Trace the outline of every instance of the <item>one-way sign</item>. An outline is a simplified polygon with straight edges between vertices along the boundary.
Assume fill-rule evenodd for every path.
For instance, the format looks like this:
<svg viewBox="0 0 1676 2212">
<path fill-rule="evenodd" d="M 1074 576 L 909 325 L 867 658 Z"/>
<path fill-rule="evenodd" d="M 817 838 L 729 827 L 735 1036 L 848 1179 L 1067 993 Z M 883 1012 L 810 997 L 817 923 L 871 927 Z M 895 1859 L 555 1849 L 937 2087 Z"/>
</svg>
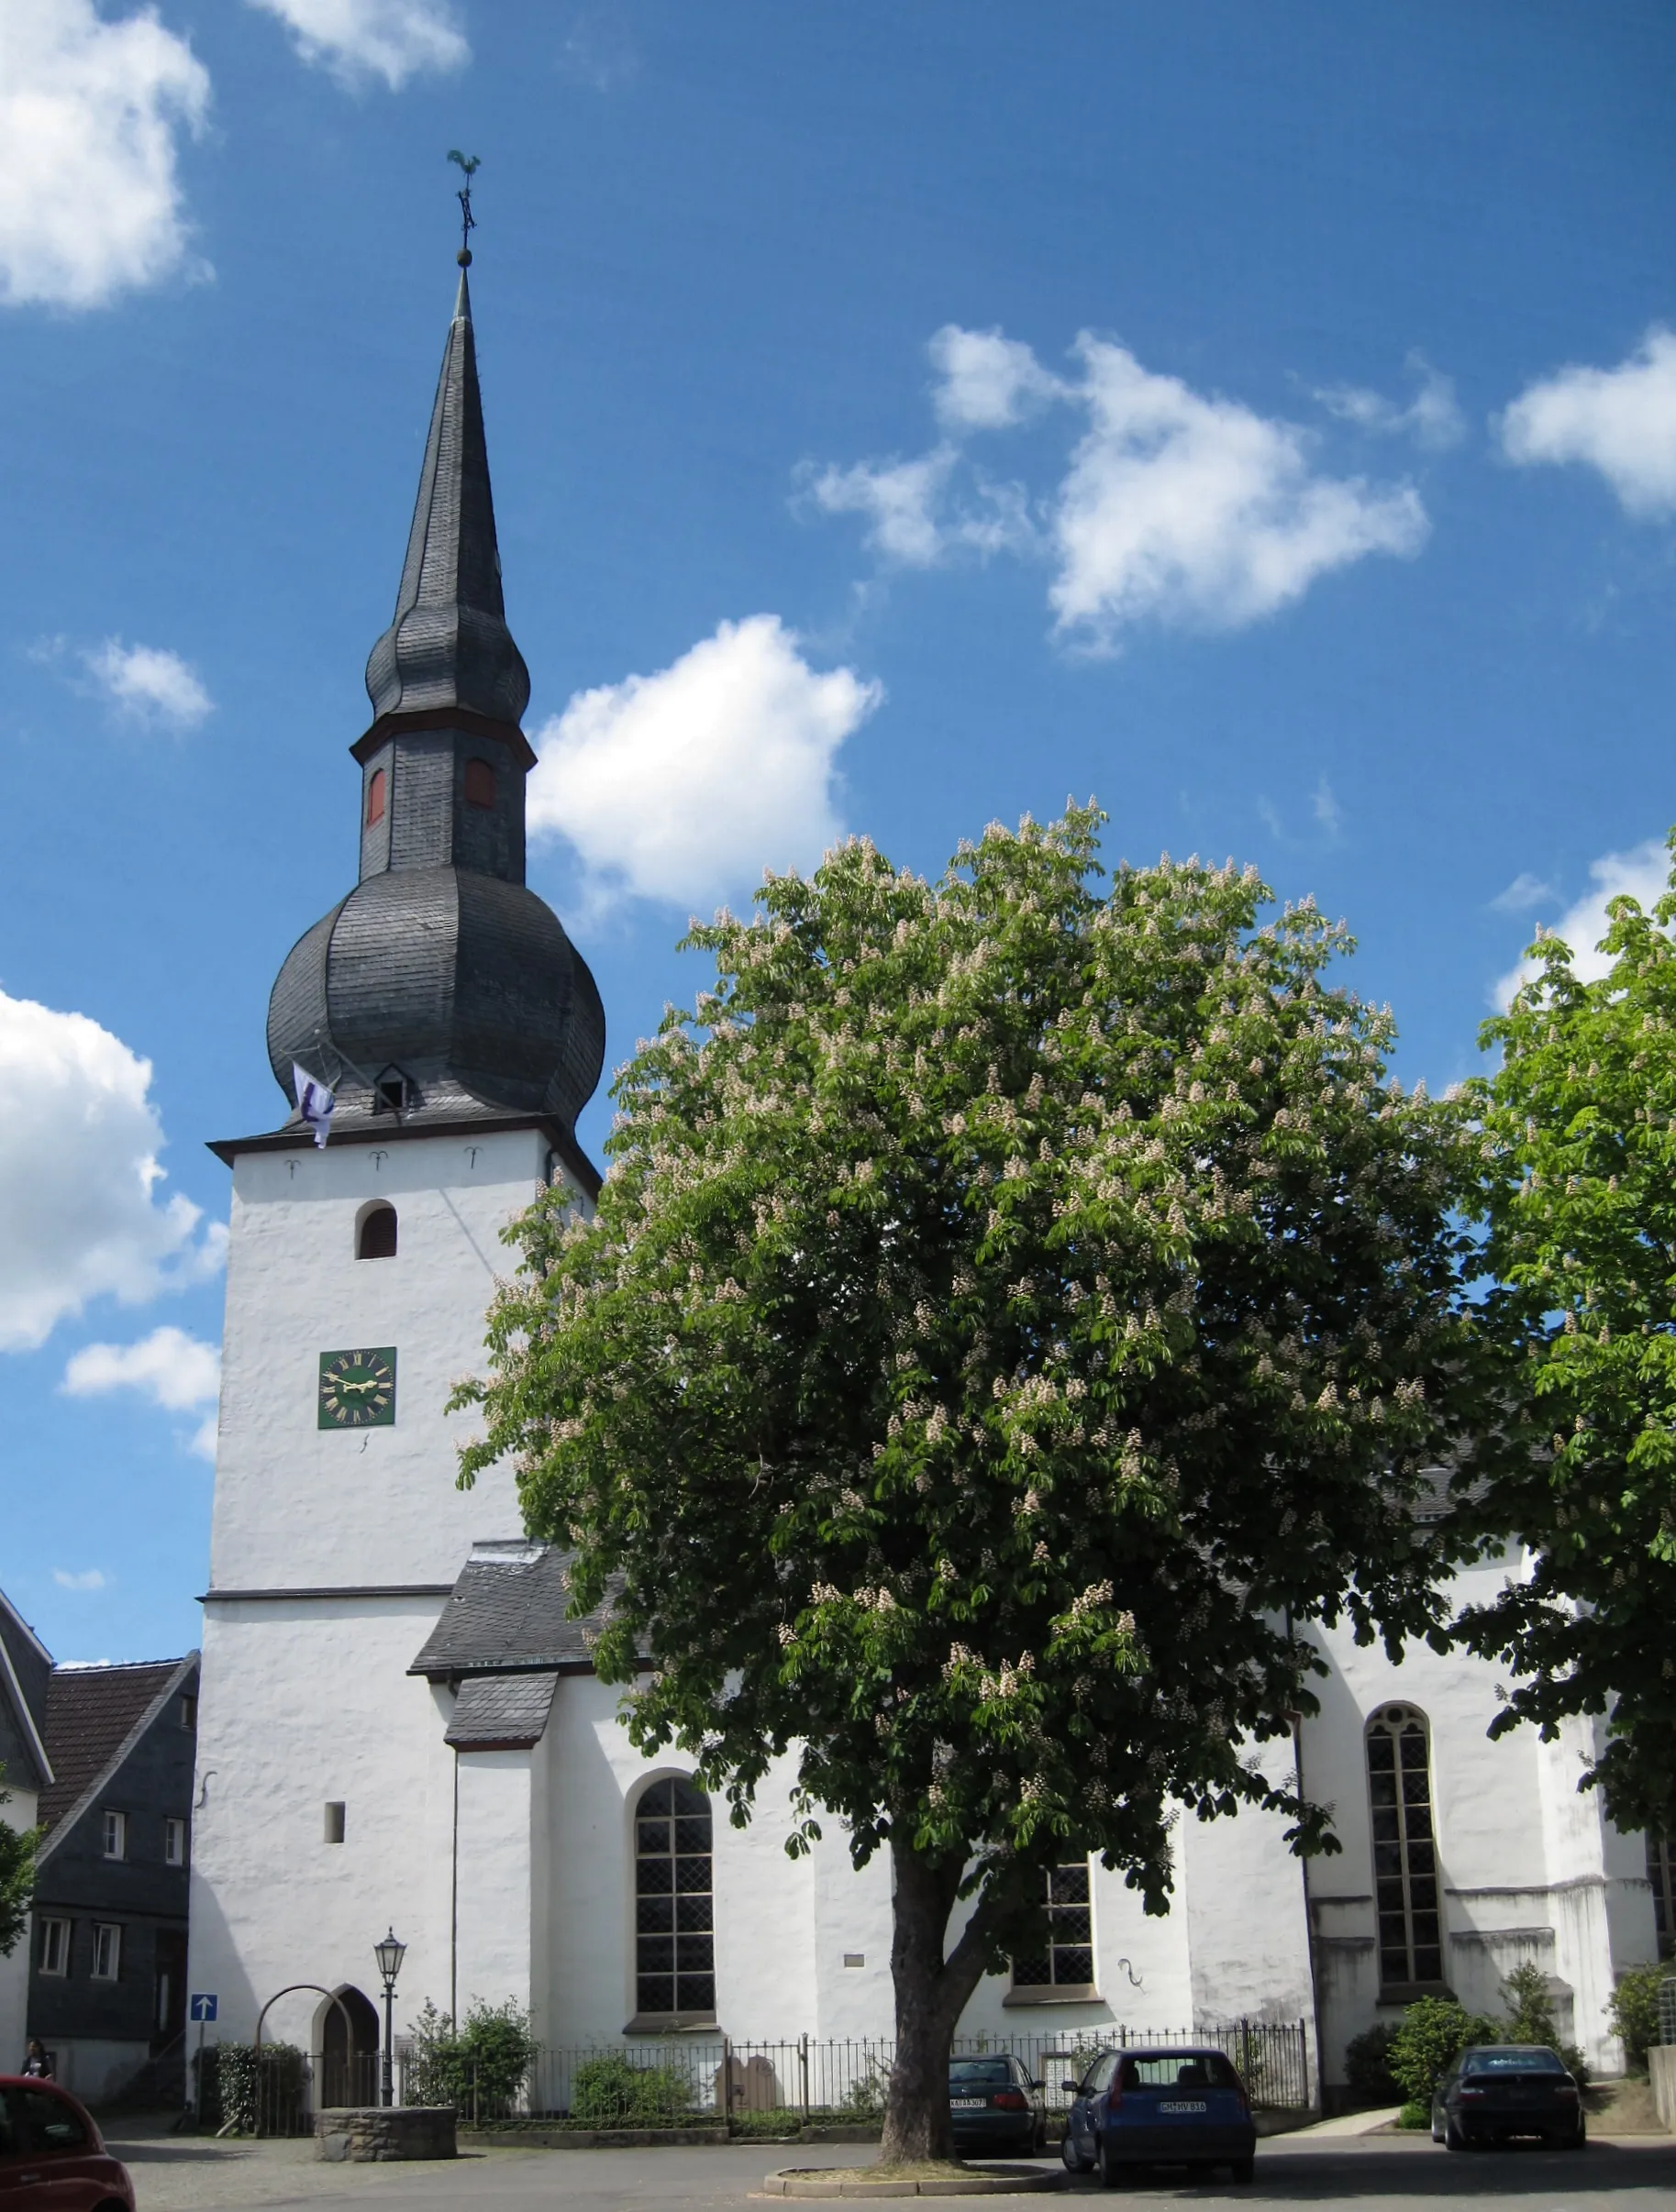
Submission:
<svg viewBox="0 0 1676 2212">
<path fill-rule="evenodd" d="M 217 1996 L 214 1994 L 192 1994 L 189 2000 L 189 2018 L 195 2022 L 215 2022 L 217 2018 Z"/>
</svg>

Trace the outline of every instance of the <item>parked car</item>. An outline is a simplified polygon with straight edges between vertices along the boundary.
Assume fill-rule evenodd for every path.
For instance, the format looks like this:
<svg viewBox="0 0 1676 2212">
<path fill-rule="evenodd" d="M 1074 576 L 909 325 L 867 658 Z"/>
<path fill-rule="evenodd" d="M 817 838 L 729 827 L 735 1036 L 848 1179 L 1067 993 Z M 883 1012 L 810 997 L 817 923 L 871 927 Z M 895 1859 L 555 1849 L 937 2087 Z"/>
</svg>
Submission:
<svg viewBox="0 0 1676 2212">
<path fill-rule="evenodd" d="M 1256 2132 L 1248 2095 L 1233 2063 L 1220 2051 L 1184 2047 L 1101 2051 L 1080 2081 L 1062 2085 L 1072 2096 L 1061 2153 L 1066 2167 L 1082 2173 L 1097 2168 L 1105 2185 L 1116 2185 L 1127 2172 L 1147 2165 L 1228 2166 L 1236 2183 L 1253 2179 Z"/>
<path fill-rule="evenodd" d="M 50 2082 L 0 2075 L 0 2204 L 8 2212 L 135 2212 L 135 2193 L 125 2166 L 108 2153 L 93 2118 L 74 2097 Z"/>
<path fill-rule="evenodd" d="M 1586 2125 L 1580 2086 L 1558 2053 L 1547 2046 L 1479 2045 L 1466 2047 L 1437 2085 L 1432 2100 L 1432 2139 L 1454 2151 L 1534 2135 L 1558 2148 L 1580 2149 L 1586 2141 Z"/>
<path fill-rule="evenodd" d="M 1046 2147 L 1046 2114 L 1041 2082 L 1032 2077 L 1020 2061 L 1009 2054 L 951 2058 L 949 2067 L 949 2106 L 955 2145 L 959 2151 L 986 2150 L 1018 2155 L 1031 2155 Z"/>
</svg>

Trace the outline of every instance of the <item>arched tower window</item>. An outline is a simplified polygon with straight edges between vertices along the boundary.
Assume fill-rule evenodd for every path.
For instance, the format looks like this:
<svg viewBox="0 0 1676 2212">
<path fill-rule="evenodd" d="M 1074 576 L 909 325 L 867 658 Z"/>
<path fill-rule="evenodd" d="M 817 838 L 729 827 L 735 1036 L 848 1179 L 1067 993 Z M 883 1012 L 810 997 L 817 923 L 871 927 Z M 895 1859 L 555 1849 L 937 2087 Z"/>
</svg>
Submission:
<svg viewBox="0 0 1676 2212">
<path fill-rule="evenodd" d="M 397 1252 L 397 1215 L 394 1208 L 387 1203 L 376 1203 L 366 1209 L 361 1216 L 357 1234 L 356 1255 L 359 1260 L 379 1259 L 395 1256 Z"/>
<path fill-rule="evenodd" d="M 368 826 L 377 825 L 383 819 L 386 805 L 387 778 L 386 770 L 381 767 L 373 772 L 368 783 L 366 807 L 366 822 Z"/>
<path fill-rule="evenodd" d="M 496 781 L 494 767 L 482 758 L 469 758 L 465 763 L 463 781 L 464 797 L 468 805 L 482 809 L 493 809 L 496 800 Z"/>
<path fill-rule="evenodd" d="M 635 1818 L 636 2013 L 711 2019 L 715 2013 L 712 1820 L 708 1797 L 695 1783 L 684 1777 L 671 1777 L 650 1783 L 638 1800 Z"/>
<path fill-rule="evenodd" d="M 1392 1704 L 1379 1709 L 1367 1725 L 1366 1744 L 1370 1790 L 1381 1984 L 1385 1989 L 1443 1982 L 1440 1908 L 1430 1783 L 1428 1731 L 1425 1716 L 1415 1707 Z"/>
</svg>

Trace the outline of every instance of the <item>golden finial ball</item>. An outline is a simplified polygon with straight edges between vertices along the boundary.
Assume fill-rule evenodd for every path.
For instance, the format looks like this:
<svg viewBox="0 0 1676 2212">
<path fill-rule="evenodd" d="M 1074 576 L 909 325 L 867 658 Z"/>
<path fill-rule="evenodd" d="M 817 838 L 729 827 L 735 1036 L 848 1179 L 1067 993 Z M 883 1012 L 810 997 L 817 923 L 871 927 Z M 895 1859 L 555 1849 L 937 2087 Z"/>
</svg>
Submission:
<svg viewBox="0 0 1676 2212">
<path fill-rule="evenodd" d="M 469 249 L 461 249 L 457 254 L 456 258 L 458 265 L 463 269 L 472 266 L 472 256 Z"/>
</svg>

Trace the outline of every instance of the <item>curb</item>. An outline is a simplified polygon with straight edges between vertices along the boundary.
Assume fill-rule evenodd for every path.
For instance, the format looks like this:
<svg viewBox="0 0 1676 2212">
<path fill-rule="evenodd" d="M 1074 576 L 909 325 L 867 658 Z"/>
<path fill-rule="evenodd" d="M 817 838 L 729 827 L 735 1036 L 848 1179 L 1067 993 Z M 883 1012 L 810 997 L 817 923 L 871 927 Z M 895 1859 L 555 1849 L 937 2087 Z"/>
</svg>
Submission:
<svg viewBox="0 0 1676 2212">
<path fill-rule="evenodd" d="M 785 2169 L 765 2176 L 764 2195 L 797 2198 L 907 2198 L 918 2196 L 969 2196 L 1058 2191 L 1067 2185 L 1069 2177 L 1061 2173 L 1020 2167 L 1009 2169 L 973 2169 L 968 2175 L 868 2180 L 866 2168 Z"/>
</svg>

